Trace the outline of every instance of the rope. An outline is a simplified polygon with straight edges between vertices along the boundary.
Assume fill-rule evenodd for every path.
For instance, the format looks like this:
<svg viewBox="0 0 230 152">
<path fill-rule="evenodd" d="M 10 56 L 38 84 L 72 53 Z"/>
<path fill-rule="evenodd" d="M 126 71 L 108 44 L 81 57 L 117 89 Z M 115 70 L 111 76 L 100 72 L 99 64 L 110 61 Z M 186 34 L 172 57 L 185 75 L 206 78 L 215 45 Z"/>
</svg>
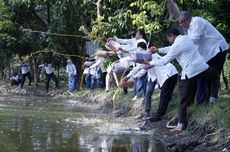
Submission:
<svg viewBox="0 0 230 152">
<path fill-rule="evenodd" d="M 56 33 L 48 32 L 41 31 L 29 29 L 25 29 L 25 28 L 21 30 L 24 32 L 35 33 L 39 33 L 44 34 L 56 36 L 69 37 L 78 37 L 88 39 L 88 37 L 86 36 L 79 35 L 65 34 Z"/>
<path fill-rule="evenodd" d="M 31 53 L 29 57 L 27 58 L 30 58 L 37 54 L 42 53 L 53 53 L 55 55 L 59 56 L 63 56 L 68 57 L 66 56 L 71 57 L 77 57 L 82 59 L 86 59 L 88 58 L 83 56 L 77 55 L 65 54 L 57 52 L 53 50 L 49 49 L 50 50 L 46 49 L 42 49 L 44 50 L 41 50 Z"/>
</svg>

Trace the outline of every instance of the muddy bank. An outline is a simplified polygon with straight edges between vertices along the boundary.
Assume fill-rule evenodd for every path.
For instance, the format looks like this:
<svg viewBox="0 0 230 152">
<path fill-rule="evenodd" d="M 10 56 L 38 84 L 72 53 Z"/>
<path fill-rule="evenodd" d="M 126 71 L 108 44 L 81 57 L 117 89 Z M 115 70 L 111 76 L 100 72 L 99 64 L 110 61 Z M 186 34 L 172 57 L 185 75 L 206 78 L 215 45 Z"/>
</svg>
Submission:
<svg viewBox="0 0 230 152">
<path fill-rule="evenodd" d="M 22 89 L 18 87 L 14 87 L 7 85 L 0 85 L 0 96 L 14 96 L 32 98 L 65 99 L 77 100 L 80 104 L 89 105 L 95 108 L 95 112 L 108 117 L 113 117 L 113 122 L 118 122 L 119 125 L 115 126 L 109 126 L 111 124 L 108 122 L 100 122 L 100 124 L 108 125 L 111 129 L 106 131 L 110 132 L 116 130 L 117 127 L 124 128 L 128 131 L 133 131 L 136 133 L 147 134 L 145 135 L 151 136 L 161 142 L 166 146 L 169 151 L 176 152 L 200 151 L 211 152 L 229 151 L 230 147 L 230 133 L 221 126 L 211 124 L 207 121 L 200 121 L 199 117 L 195 115 L 191 115 L 189 119 L 189 123 L 187 129 L 181 133 L 177 134 L 170 133 L 166 127 L 166 123 L 171 119 L 168 117 L 164 118 L 161 122 L 151 123 L 146 129 L 148 130 L 142 131 L 138 130 L 138 125 L 139 127 L 137 116 L 141 114 L 142 111 L 141 106 L 142 100 L 138 100 L 134 102 L 119 102 L 120 100 L 118 97 L 114 103 L 113 99 L 114 91 L 106 93 L 98 90 L 93 92 L 83 91 L 69 92 L 62 89 L 55 90 L 51 89 L 49 93 L 45 93 L 44 87 L 39 87 L 27 86 Z M 98 125 L 95 127 L 99 130 L 104 126 L 102 125 Z M 118 96 L 122 96 L 120 93 Z M 77 121 L 76 119 L 71 121 Z M 99 124 L 99 122 L 94 123 Z M 96 118 L 95 121 L 98 121 Z"/>
</svg>

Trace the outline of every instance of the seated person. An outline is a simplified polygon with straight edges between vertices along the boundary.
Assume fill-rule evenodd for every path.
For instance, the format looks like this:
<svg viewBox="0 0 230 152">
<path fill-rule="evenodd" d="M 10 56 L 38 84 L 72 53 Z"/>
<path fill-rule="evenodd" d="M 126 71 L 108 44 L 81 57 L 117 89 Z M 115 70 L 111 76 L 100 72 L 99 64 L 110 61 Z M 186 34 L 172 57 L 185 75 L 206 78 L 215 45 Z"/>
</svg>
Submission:
<svg viewBox="0 0 230 152">
<path fill-rule="evenodd" d="M 18 86 L 19 85 L 21 81 L 18 74 L 15 72 L 14 72 L 12 76 L 13 77 L 10 77 L 12 87 L 14 85 Z"/>
</svg>

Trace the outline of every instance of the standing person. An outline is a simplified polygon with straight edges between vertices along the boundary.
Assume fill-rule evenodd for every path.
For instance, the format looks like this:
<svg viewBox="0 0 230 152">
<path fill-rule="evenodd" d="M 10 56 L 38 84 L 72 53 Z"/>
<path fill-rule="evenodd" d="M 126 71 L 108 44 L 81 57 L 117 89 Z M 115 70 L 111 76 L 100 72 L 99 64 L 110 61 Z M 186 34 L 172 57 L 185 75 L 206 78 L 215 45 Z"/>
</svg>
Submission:
<svg viewBox="0 0 230 152">
<path fill-rule="evenodd" d="M 197 79 L 207 80 L 211 83 L 210 88 L 211 92 L 210 101 L 211 101 L 217 97 L 219 85 L 218 80 L 219 76 L 215 68 L 210 67 L 204 60 L 204 58 L 200 55 L 193 42 L 188 36 L 182 36 L 178 30 L 173 28 L 168 31 L 167 36 L 168 40 L 172 45 L 168 47 L 158 49 L 158 52 L 167 54 L 161 58 L 159 58 L 148 63 L 152 66 L 160 65 L 164 65 L 175 59 L 177 60 L 179 64 L 182 68 L 181 80 L 179 83 L 179 87 L 180 101 L 178 111 L 178 123 L 176 127 L 170 131 L 175 132 L 181 131 L 186 128 L 187 120 L 187 106 L 193 103 L 195 97 L 196 91 L 196 84 Z M 157 52 L 157 49 L 154 49 L 153 52 Z"/>
<path fill-rule="evenodd" d="M 97 56 L 96 54 L 95 59 L 95 63 L 90 66 L 89 69 L 91 73 L 91 86 L 92 84 L 91 88 L 93 91 L 95 80 L 97 83 L 97 84 L 100 88 L 104 88 L 103 84 L 105 84 L 102 81 L 101 77 L 102 73 L 106 72 L 106 71 L 103 64 L 104 62 L 104 57 L 100 56 Z"/>
<path fill-rule="evenodd" d="M 208 21 L 201 17 L 193 17 L 192 14 L 186 11 L 182 11 L 179 16 L 178 21 L 181 26 L 187 30 L 187 36 L 191 38 L 199 52 L 209 66 L 214 67 L 220 75 L 222 70 L 223 70 L 223 66 L 226 59 L 227 49 L 228 51 L 228 45 L 225 39 L 217 29 L 210 23 Z M 207 87 L 211 85 L 208 81 L 198 80 L 198 82 L 197 99 L 198 103 L 202 103 L 210 98 L 210 91 Z"/>
<path fill-rule="evenodd" d="M 161 119 L 166 113 L 167 108 L 170 101 L 171 100 L 174 89 L 177 82 L 178 76 L 178 72 L 174 65 L 170 63 L 168 63 L 160 66 L 155 66 L 149 69 L 148 72 L 148 79 L 145 97 L 144 100 L 144 105 L 145 103 L 144 110 L 144 119 L 145 119 L 147 123 L 148 121 L 155 122 L 160 121 Z M 158 85 L 160 89 L 160 99 L 156 113 L 151 117 L 151 97 L 153 93 L 156 84 L 158 84 Z M 158 54 L 156 53 L 152 55 L 152 61 L 158 60 L 158 59 L 162 57 Z M 141 73 L 146 70 L 142 70 Z M 151 48 L 150 51 L 151 53 Z"/>
<path fill-rule="evenodd" d="M 21 84 L 21 88 L 23 88 L 26 78 L 26 76 L 29 80 L 29 81 L 28 85 L 31 86 L 32 77 L 28 66 L 26 64 L 22 64 L 21 66 L 22 80 Z"/>
<path fill-rule="evenodd" d="M 77 72 L 76 68 L 71 59 L 68 59 L 67 62 L 66 71 L 68 78 L 68 87 L 69 91 L 73 91 L 77 89 Z"/>
<path fill-rule="evenodd" d="M 16 73 L 18 72 L 14 72 L 12 76 L 13 77 L 10 77 L 12 87 L 14 85 L 18 86 L 19 85 L 21 81 L 18 74 Z"/>
<path fill-rule="evenodd" d="M 138 72 L 140 71 L 143 66 L 145 66 L 145 65 L 140 63 L 136 63 L 136 65 L 127 75 L 126 77 L 125 75 L 125 79 L 127 78 L 131 78 L 131 77 L 135 80 L 134 83 L 134 98 L 133 96 L 132 100 L 136 100 L 138 98 L 142 97 L 142 94 L 145 94 L 146 90 L 146 86 L 148 77 L 147 76 L 147 72 L 143 73 L 144 74 L 139 77 L 137 77 Z M 137 44 L 137 48 L 136 51 L 147 51 L 147 44 L 144 42 L 140 42 Z"/>
<path fill-rule="evenodd" d="M 116 64 L 118 65 L 117 69 L 121 68 L 128 69 L 130 65 L 131 67 L 132 65 L 132 63 L 127 61 L 126 58 L 127 57 L 129 56 L 129 53 L 134 51 L 137 49 L 137 45 L 139 42 L 143 42 L 147 44 L 146 40 L 145 39 L 145 34 L 144 30 L 140 29 L 139 29 L 135 32 L 135 36 L 133 38 L 129 39 L 125 39 L 115 38 L 115 41 L 119 43 L 121 46 L 117 52 L 116 53 L 119 58 L 119 61 L 116 63 L 116 62 L 112 65 L 107 68 L 106 83 L 106 91 L 110 90 L 109 89 L 109 84 L 111 75 L 113 75 L 115 79 L 117 85 L 118 87 L 118 81 L 116 75 L 116 73 L 112 71 L 114 69 L 111 67 L 116 67 Z M 125 87 L 123 91 L 126 95 L 128 87 Z"/>
<path fill-rule="evenodd" d="M 54 67 L 53 69 L 52 64 L 44 63 L 46 64 L 39 65 L 39 67 L 44 67 L 46 74 L 46 80 L 47 78 L 46 83 L 46 91 L 48 94 L 49 87 L 49 83 L 51 79 L 52 78 L 55 82 L 55 87 L 58 88 L 58 80 L 55 74 L 54 73 Z"/>
</svg>

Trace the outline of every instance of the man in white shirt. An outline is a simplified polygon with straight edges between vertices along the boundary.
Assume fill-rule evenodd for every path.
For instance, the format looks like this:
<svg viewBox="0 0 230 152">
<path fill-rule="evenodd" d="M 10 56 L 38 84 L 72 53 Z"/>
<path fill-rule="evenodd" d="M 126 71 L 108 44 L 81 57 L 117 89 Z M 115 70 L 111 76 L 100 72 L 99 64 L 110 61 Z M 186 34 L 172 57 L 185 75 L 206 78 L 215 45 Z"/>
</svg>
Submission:
<svg viewBox="0 0 230 152">
<path fill-rule="evenodd" d="M 227 49 L 228 51 L 228 45 L 225 39 L 221 34 L 213 25 L 203 18 L 201 17 L 193 17 L 190 13 L 186 11 L 182 11 L 178 19 L 178 21 L 181 26 L 187 30 L 187 36 L 191 38 L 199 52 L 209 66 L 214 67 L 220 75 L 222 70 L 223 70 L 223 66 L 226 59 Z M 210 89 L 209 91 L 208 87 L 210 84 L 206 81 L 199 80 L 198 83 L 197 97 L 198 103 L 202 103 L 209 98 L 210 94 Z"/>
<path fill-rule="evenodd" d="M 218 74 L 216 70 L 208 65 L 201 56 L 195 46 L 191 39 L 187 36 L 182 36 L 178 30 L 173 28 L 168 31 L 167 37 L 169 41 L 172 45 L 168 47 L 158 49 L 158 52 L 167 54 L 166 55 L 158 59 L 148 62 L 151 66 L 164 65 L 175 59 L 177 60 L 179 64 L 182 68 L 181 80 L 179 83 L 179 88 L 180 100 L 178 112 L 178 123 L 176 127 L 170 131 L 174 132 L 181 131 L 186 128 L 187 120 L 187 106 L 193 103 L 196 92 L 196 83 L 197 79 L 208 80 L 211 84 L 210 88 L 211 92 L 210 101 L 216 99 L 217 97 L 219 85 L 218 80 Z M 153 50 L 157 52 L 157 49 Z"/>
<path fill-rule="evenodd" d="M 145 121 L 148 122 L 148 121 L 155 122 L 160 121 L 163 116 L 165 115 L 167 108 L 172 96 L 173 91 L 177 82 L 178 76 L 178 72 L 174 65 L 170 63 L 167 63 L 167 64 L 159 66 L 153 66 L 152 68 L 148 69 L 148 79 L 145 97 L 144 100 L 144 105 L 145 103 L 144 110 L 145 110 L 144 117 Z M 158 84 L 158 85 L 160 89 L 160 99 L 156 113 L 151 117 L 150 118 L 151 106 L 151 97 L 153 93 L 156 84 Z M 154 61 L 159 59 L 162 57 L 158 54 L 156 53 L 152 55 L 152 61 Z M 143 69 L 139 72 L 142 73 L 146 71 L 147 70 Z"/>
<path fill-rule="evenodd" d="M 70 91 L 73 91 L 77 89 L 77 76 L 76 78 L 77 74 L 77 70 L 71 59 L 68 59 L 67 61 L 66 72 L 68 76 L 68 87 Z"/>
<path fill-rule="evenodd" d="M 146 65 L 140 63 L 136 63 L 136 67 L 135 65 L 132 70 L 127 74 L 126 78 L 133 78 L 134 82 L 134 98 L 131 100 L 136 100 L 136 99 L 141 97 L 143 93 L 144 96 L 146 92 L 147 78 L 148 80 L 147 73 L 148 72 L 143 73 L 143 75 L 139 76 L 138 77 L 138 73 L 142 68 L 142 67 Z M 137 49 L 134 51 L 147 51 L 147 44 L 144 42 L 139 42 L 137 45 Z"/>
<path fill-rule="evenodd" d="M 28 83 L 29 87 L 31 84 L 32 78 L 29 68 L 26 64 L 22 64 L 21 66 L 22 80 L 21 84 L 21 88 L 23 88 L 24 82 L 25 84 L 26 76 L 29 80 L 29 85 Z"/>
<path fill-rule="evenodd" d="M 46 74 L 46 80 L 47 78 L 46 83 L 46 92 L 48 92 L 49 88 L 49 81 L 50 83 L 51 77 L 55 82 L 55 87 L 58 88 L 58 80 L 55 74 L 54 73 L 54 67 L 53 69 L 52 64 L 44 63 L 46 64 L 39 65 L 39 67 L 44 67 Z"/>
<path fill-rule="evenodd" d="M 101 81 L 103 81 L 101 78 L 102 75 L 104 74 L 101 74 L 106 72 L 106 71 L 103 64 L 104 62 L 104 57 L 98 56 L 96 54 L 95 59 L 95 63 L 90 66 L 88 70 L 90 71 L 91 77 L 91 87 L 90 87 L 93 91 L 95 82 L 96 80 L 96 82 L 98 86 L 98 87 L 103 88 L 104 88 L 103 84 L 105 84 Z"/>
</svg>

